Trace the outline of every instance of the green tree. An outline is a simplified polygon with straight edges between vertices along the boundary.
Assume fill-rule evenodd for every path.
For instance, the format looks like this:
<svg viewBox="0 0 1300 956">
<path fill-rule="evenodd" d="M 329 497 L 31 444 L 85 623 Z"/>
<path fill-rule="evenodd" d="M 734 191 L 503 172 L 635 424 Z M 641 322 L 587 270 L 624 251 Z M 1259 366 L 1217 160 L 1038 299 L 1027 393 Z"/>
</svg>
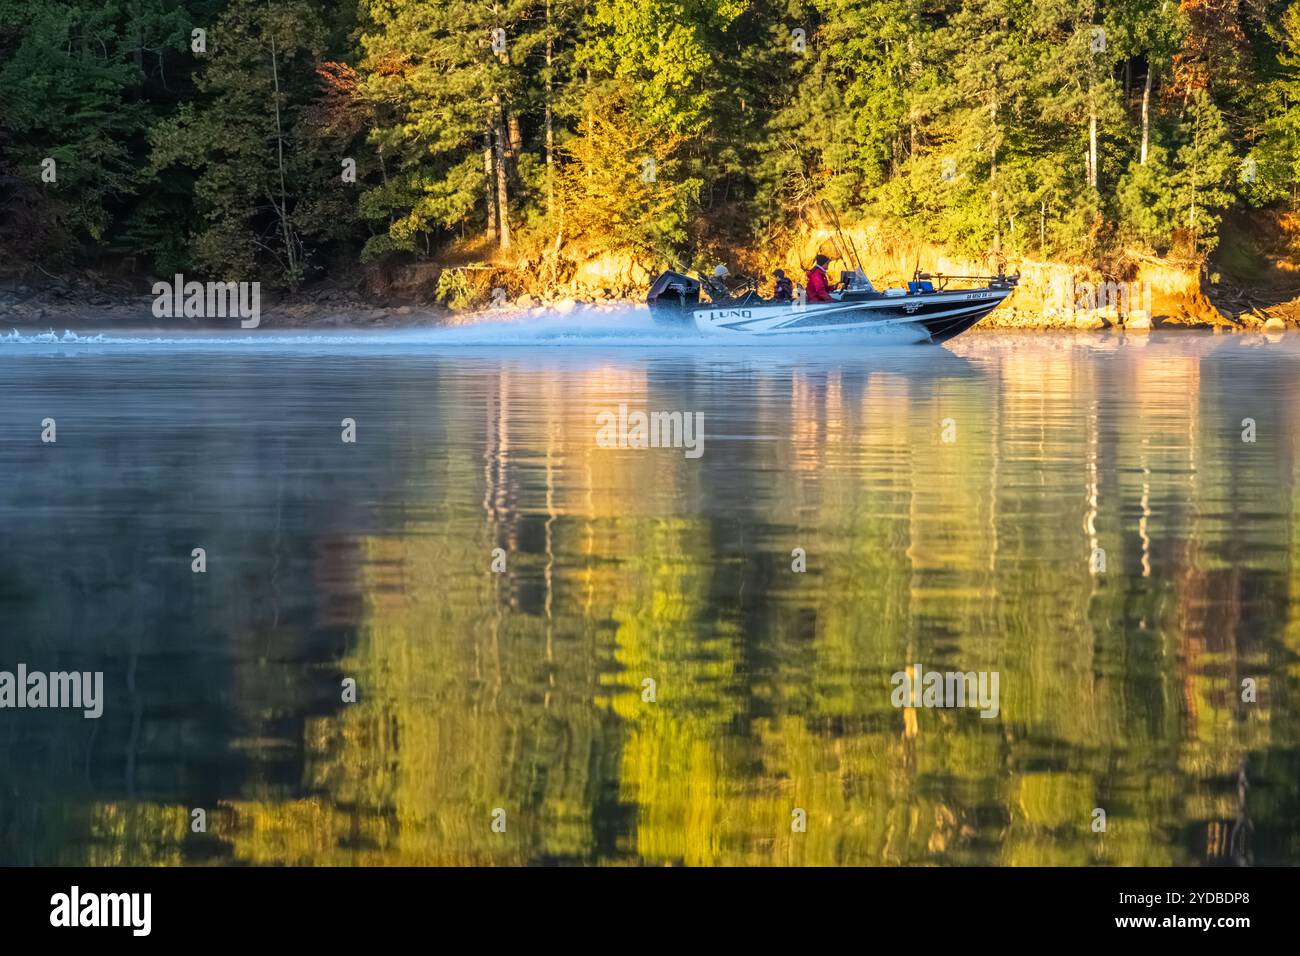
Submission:
<svg viewBox="0 0 1300 956">
<path fill-rule="evenodd" d="M 1264 89 L 1269 111 L 1253 167 L 1247 177 L 1246 187 L 1253 201 L 1261 203 L 1284 199 L 1294 207 L 1300 200 L 1300 3 L 1292 3 L 1283 13 L 1274 34 L 1279 47 L 1277 76 Z"/>
<path fill-rule="evenodd" d="M 1217 242 L 1216 231 L 1222 212 L 1234 199 L 1231 183 L 1238 164 L 1230 139 L 1230 132 L 1221 112 L 1207 90 L 1199 90 L 1190 98 L 1183 142 L 1176 153 L 1176 170 L 1171 184 L 1177 193 L 1179 213 L 1195 247 L 1208 250 Z"/>
<path fill-rule="evenodd" d="M 1178 220 L 1178 196 L 1169 186 L 1173 178 L 1166 149 L 1158 144 L 1150 147 L 1145 162 L 1133 161 L 1117 187 L 1116 200 L 1119 214 L 1128 232 L 1160 253 L 1168 251 Z"/>
<path fill-rule="evenodd" d="M 142 148 L 146 130 L 169 99 L 159 88 L 166 58 L 184 45 L 190 16 L 178 3 L 111 2 L 73 3 L 60 0 L 39 4 L 0 0 L 0 137 L 11 188 L 0 194 L 0 234 L 7 242 L 56 250 L 81 240 L 104 241 L 129 209 L 148 177 Z"/>
<path fill-rule="evenodd" d="M 885 183 L 918 149 L 917 97 L 912 94 L 928 65 L 920 26 L 923 20 L 919 0 L 897 3 L 880 0 L 833 0 L 820 8 L 820 25 L 809 41 L 803 73 L 794 77 L 794 95 L 773 117 L 771 128 L 784 195 L 796 201 L 822 197 L 844 210 L 863 209 L 874 190 Z"/>
<path fill-rule="evenodd" d="M 511 247 L 511 230 L 516 211 L 511 187 L 530 163 L 524 161 L 520 111 L 525 104 L 524 65 L 545 48 L 553 33 L 529 19 L 534 5 L 528 0 L 505 0 L 488 4 L 457 0 L 449 3 L 431 0 L 364 0 L 368 23 L 361 37 L 365 95 L 375 103 L 377 121 L 370 138 L 384 160 L 384 182 L 367 192 L 361 209 L 370 220 L 387 221 L 387 230 L 367 245 L 366 254 L 372 256 L 395 249 L 429 252 L 431 235 L 451 229 L 468 220 L 483 199 L 487 209 L 487 232 L 505 251 Z"/>
<path fill-rule="evenodd" d="M 294 286 L 307 275 L 309 253 L 296 215 L 314 157 L 295 148 L 301 108 L 319 92 L 317 73 L 326 41 L 319 10 L 306 0 L 285 0 L 274 5 L 248 0 L 235 0 L 207 34 L 207 53 L 195 78 L 200 100 L 182 105 L 176 116 L 158 125 L 151 133 L 153 165 L 160 170 L 176 165 L 196 170 L 195 198 L 203 221 L 193 238 L 194 260 L 210 273 L 228 278 L 254 276 L 271 265 L 277 279 Z"/>
<path fill-rule="evenodd" d="M 633 250 L 640 255 L 673 261 L 685 240 L 692 209 L 699 200 L 700 179 L 682 175 L 681 148 L 687 137 L 682 134 L 655 136 L 653 131 L 631 121 L 634 95 L 628 87 L 603 86 L 598 110 L 593 102 L 585 131 L 566 142 L 557 187 L 562 230 L 590 252 Z"/>
</svg>

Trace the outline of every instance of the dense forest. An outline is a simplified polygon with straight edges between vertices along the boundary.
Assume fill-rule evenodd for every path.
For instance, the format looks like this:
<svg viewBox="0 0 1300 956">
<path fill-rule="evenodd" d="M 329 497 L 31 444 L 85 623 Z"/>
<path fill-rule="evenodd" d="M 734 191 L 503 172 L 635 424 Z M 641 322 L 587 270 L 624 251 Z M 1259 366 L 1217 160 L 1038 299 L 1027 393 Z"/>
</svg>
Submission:
<svg viewBox="0 0 1300 956">
<path fill-rule="evenodd" d="M 846 221 L 871 217 L 904 234 L 975 255 L 1083 260 L 1123 248 L 1193 260 L 1217 246 L 1224 218 L 1261 209 L 1284 217 L 1300 192 L 1300 5 L 1275 0 L 823 0 L 814 7 L 780 0 L 183 0 L 0 1 L 0 237 L 6 260 L 54 269 L 107 260 L 139 272 L 187 270 L 290 287 L 367 264 L 421 261 L 489 261 L 541 274 L 602 251 L 698 265 L 735 249 L 768 246 L 829 205 Z"/>
</svg>

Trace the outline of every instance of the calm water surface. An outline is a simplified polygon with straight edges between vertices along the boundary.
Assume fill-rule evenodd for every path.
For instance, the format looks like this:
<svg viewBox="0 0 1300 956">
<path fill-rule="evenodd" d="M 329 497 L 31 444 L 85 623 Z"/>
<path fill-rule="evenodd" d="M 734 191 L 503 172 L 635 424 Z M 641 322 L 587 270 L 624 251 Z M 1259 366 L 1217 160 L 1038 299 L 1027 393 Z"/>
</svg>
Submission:
<svg viewBox="0 0 1300 956">
<path fill-rule="evenodd" d="M 1134 338 L 971 335 L 942 348 L 693 351 L 685 348 L 454 348 L 391 337 L 367 342 L 0 342 L 0 669 L 103 670 L 106 711 L 96 722 L 69 711 L 0 710 L 0 864 L 129 864 L 1300 864 L 1300 343 L 1182 334 Z M 916 662 L 925 670 L 998 671 L 1001 713 L 892 707 L 890 676 Z M 705 453 L 598 448 L 596 415 L 619 407 L 703 413 Z M 57 420 L 57 444 L 41 444 L 41 419 Z M 190 832 L 192 809 L 207 810 L 207 833 Z M 357 443 L 341 442 L 341 419 L 356 420 Z M 207 550 L 207 573 L 190 571 L 196 547 Z M 807 833 L 792 833 L 793 809 L 807 812 Z M 795 548 L 806 551 L 807 572 L 791 571 Z"/>
</svg>

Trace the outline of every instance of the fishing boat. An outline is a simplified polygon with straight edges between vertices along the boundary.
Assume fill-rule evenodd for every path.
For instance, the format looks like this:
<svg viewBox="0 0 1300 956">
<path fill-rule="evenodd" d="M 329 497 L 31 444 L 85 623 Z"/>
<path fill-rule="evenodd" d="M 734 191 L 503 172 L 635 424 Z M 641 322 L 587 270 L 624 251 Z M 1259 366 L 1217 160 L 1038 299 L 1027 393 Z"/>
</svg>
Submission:
<svg viewBox="0 0 1300 956">
<path fill-rule="evenodd" d="M 903 333 L 910 341 L 941 342 L 960 334 L 984 318 L 1014 291 L 1020 275 L 954 276 L 916 272 L 904 289 L 875 290 L 859 268 L 843 274 L 837 290 L 830 293 L 832 302 L 776 301 L 762 298 L 753 289 L 734 297 L 707 280 L 695 279 L 681 272 L 665 271 L 653 281 L 648 296 L 648 304 L 655 323 L 689 331 L 767 338 L 817 335 L 855 338 L 865 333 L 888 332 Z M 710 299 L 701 302 L 702 290 Z"/>
</svg>

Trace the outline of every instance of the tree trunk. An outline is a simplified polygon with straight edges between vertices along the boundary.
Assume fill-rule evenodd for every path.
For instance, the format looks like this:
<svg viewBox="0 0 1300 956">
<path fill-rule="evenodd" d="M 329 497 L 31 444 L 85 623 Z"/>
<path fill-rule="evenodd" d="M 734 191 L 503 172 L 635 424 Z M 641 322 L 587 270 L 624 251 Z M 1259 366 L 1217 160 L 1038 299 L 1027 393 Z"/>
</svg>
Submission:
<svg viewBox="0 0 1300 956">
<path fill-rule="evenodd" d="M 994 229 L 994 253 L 1000 256 L 1001 248 L 999 195 L 998 191 L 997 170 L 999 137 L 998 132 L 998 103 L 995 98 L 991 108 L 991 114 L 993 131 L 991 151 L 990 176 L 990 200 L 991 212 Z"/>
<path fill-rule="evenodd" d="M 1149 131 L 1149 106 L 1152 87 L 1152 64 L 1151 59 L 1149 55 L 1143 93 L 1141 113 L 1141 133 L 1140 164 L 1145 165 L 1148 153 Z"/>
<path fill-rule="evenodd" d="M 590 67 L 586 67 L 585 72 L 584 106 L 586 111 L 585 120 L 588 140 L 594 139 L 594 119 L 591 110 L 591 91 L 592 87 Z M 588 179 L 594 174 L 592 165 L 588 164 L 585 172 Z"/>
<path fill-rule="evenodd" d="M 550 219 L 554 220 L 554 168 L 553 159 L 554 147 L 552 102 L 553 98 L 553 42 L 551 0 L 547 0 L 545 14 L 547 35 L 545 57 L 546 68 L 545 91 L 545 107 L 544 111 L 547 197 L 547 214 Z"/>
<path fill-rule="evenodd" d="M 495 243 L 497 235 L 497 216 L 495 170 L 491 141 L 493 136 L 489 133 L 484 136 L 484 148 L 483 153 L 486 189 L 487 211 L 487 225 L 486 234 L 488 242 Z"/>
<path fill-rule="evenodd" d="M 278 60 L 274 37 L 271 37 L 271 55 L 274 91 L 273 101 L 276 126 L 278 167 L 280 184 L 280 201 L 277 208 L 286 254 L 285 266 L 289 283 L 297 285 L 299 268 L 297 255 L 289 223 L 289 217 L 287 209 L 287 193 L 284 160 L 284 138 L 282 126 L 280 104 L 280 90 L 278 80 Z"/>
<path fill-rule="evenodd" d="M 916 53 L 913 35 L 909 35 L 907 45 L 910 61 L 910 72 L 907 85 L 911 86 L 916 83 L 921 71 L 921 66 Z M 908 157 L 913 159 L 917 154 L 917 113 L 914 106 L 909 112 L 908 149 Z M 919 33 L 919 18 L 914 14 L 912 18 L 914 29 Z"/>
<path fill-rule="evenodd" d="M 495 158 L 495 168 L 497 192 L 497 207 L 499 234 L 499 248 L 503 251 L 508 251 L 511 247 L 506 156 L 508 137 L 503 113 L 498 104 Z"/>
<path fill-rule="evenodd" d="M 522 132 L 519 118 L 516 112 L 510 111 L 508 119 L 509 144 L 508 156 L 513 163 L 522 147 Z"/>
<path fill-rule="evenodd" d="M 1097 120 L 1095 104 L 1090 104 L 1089 140 L 1089 161 L 1090 187 L 1094 190 L 1098 189 L 1097 144 Z"/>
</svg>

